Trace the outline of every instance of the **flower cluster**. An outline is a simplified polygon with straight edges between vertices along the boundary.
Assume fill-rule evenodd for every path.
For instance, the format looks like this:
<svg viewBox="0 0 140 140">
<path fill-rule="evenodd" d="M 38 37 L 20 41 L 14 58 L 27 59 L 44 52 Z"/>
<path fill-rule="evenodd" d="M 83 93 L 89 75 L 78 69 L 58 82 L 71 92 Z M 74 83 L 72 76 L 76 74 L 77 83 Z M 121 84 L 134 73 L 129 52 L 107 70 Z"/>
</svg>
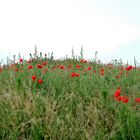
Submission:
<svg viewBox="0 0 140 140">
<path fill-rule="evenodd" d="M 43 80 L 42 79 L 38 79 L 37 83 L 38 81 L 38 84 L 42 84 L 43 82 Z M 33 75 L 32 77 L 32 81 L 35 81 L 37 78 L 37 76 Z"/>
<path fill-rule="evenodd" d="M 115 99 L 118 101 L 122 101 L 124 103 L 128 103 L 129 102 L 129 98 L 125 96 L 122 96 L 121 94 L 121 90 L 119 86 L 118 88 L 114 94 Z M 140 103 L 140 98 L 135 98 L 135 102 L 137 103 Z"/>
<path fill-rule="evenodd" d="M 132 66 L 128 66 L 126 69 L 126 71 L 129 71 L 133 69 L 133 67 Z"/>
<path fill-rule="evenodd" d="M 128 103 L 129 99 L 128 97 L 122 96 L 121 95 L 121 91 L 120 87 L 119 87 L 114 94 L 114 98 L 115 96 L 116 100 L 121 101 L 124 103 Z"/>
<path fill-rule="evenodd" d="M 79 77 L 80 75 L 80 74 L 72 72 L 71 75 L 71 77 Z"/>
</svg>

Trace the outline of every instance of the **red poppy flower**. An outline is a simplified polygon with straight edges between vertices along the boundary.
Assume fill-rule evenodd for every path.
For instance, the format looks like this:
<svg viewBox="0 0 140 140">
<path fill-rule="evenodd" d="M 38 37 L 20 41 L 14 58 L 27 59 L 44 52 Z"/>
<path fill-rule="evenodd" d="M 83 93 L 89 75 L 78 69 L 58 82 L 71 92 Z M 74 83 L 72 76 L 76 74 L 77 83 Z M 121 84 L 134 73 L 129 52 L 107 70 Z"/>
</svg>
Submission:
<svg viewBox="0 0 140 140">
<path fill-rule="evenodd" d="M 23 60 L 21 57 L 19 60 L 22 64 Z"/>
<path fill-rule="evenodd" d="M 120 97 L 116 98 L 118 101 L 122 101 L 124 98 L 124 96 L 118 96 Z"/>
<path fill-rule="evenodd" d="M 36 67 L 42 69 L 44 67 L 40 64 L 37 64 Z"/>
<path fill-rule="evenodd" d="M 78 77 L 81 75 L 77 73 L 76 72 L 75 76 Z"/>
<path fill-rule="evenodd" d="M 98 71 L 94 70 L 92 71 L 95 73 Z"/>
<path fill-rule="evenodd" d="M 120 96 L 120 93 L 119 92 L 115 92 L 114 97 L 116 98 Z"/>
<path fill-rule="evenodd" d="M 91 70 L 91 67 L 90 66 L 86 69 Z"/>
<path fill-rule="evenodd" d="M 101 68 L 100 71 L 100 75 L 103 76 L 104 74 L 104 68 Z"/>
<path fill-rule="evenodd" d="M 59 68 L 63 70 L 65 70 L 65 67 L 62 65 L 60 65 Z"/>
<path fill-rule="evenodd" d="M 82 67 L 80 65 L 76 65 L 76 68 L 80 69 Z"/>
<path fill-rule="evenodd" d="M 120 78 L 118 75 L 116 77 L 117 79 Z"/>
<path fill-rule="evenodd" d="M 132 66 L 128 66 L 126 69 L 126 71 L 129 71 L 134 68 Z"/>
<path fill-rule="evenodd" d="M 135 102 L 140 103 L 140 98 L 136 98 L 135 101 Z"/>
<path fill-rule="evenodd" d="M 72 72 L 71 75 L 71 77 L 79 77 L 80 75 L 80 74 Z"/>
<path fill-rule="evenodd" d="M 119 97 L 121 92 L 120 88 L 118 88 L 115 93 L 114 96 L 115 98 Z"/>
<path fill-rule="evenodd" d="M 33 81 L 35 81 L 37 77 L 38 76 L 33 75 L 32 78 Z"/>
<path fill-rule="evenodd" d="M 29 68 L 27 69 L 32 69 L 34 67 L 31 65 L 27 67 Z"/>
<path fill-rule="evenodd" d="M 38 84 L 42 84 L 43 82 L 42 78 L 41 80 L 40 78 L 38 81 Z"/>
<path fill-rule="evenodd" d="M 130 100 L 128 99 L 130 98 L 126 97 L 123 99 L 122 100 L 123 103 L 126 103 Z"/>
<path fill-rule="evenodd" d="M 71 74 L 71 77 L 75 77 L 75 73 L 73 71 Z"/>
<path fill-rule="evenodd" d="M 100 74 L 102 77 L 104 75 L 104 71 L 101 71 Z"/>
<path fill-rule="evenodd" d="M 104 68 L 101 68 L 100 72 L 104 72 Z"/>
</svg>

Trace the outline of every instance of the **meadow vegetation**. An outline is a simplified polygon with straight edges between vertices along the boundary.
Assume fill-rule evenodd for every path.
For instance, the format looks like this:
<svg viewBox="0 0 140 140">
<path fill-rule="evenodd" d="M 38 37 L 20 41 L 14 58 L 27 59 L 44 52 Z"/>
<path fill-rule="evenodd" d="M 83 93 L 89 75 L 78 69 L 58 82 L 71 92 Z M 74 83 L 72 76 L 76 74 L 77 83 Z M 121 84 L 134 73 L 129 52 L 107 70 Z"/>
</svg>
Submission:
<svg viewBox="0 0 140 140">
<path fill-rule="evenodd" d="M 83 58 L 83 53 L 77 60 L 72 54 L 73 58 L 67 58 L 63 60 L 54 60 L 52 55 L 49 57 L 43 57 L 41 52 L 39 57 L 37 54 L 37 49 L 33 57 L 30 53 L 30 59 L 27 61 L 20 57 L 18 62 L 1 66 L 0 71 L 0 139 L 3 140 L 140 140 L 140 68 L 122 64 L 103 64 L 95 60 L 93 61 L 88 61 Z"/>
</svg>

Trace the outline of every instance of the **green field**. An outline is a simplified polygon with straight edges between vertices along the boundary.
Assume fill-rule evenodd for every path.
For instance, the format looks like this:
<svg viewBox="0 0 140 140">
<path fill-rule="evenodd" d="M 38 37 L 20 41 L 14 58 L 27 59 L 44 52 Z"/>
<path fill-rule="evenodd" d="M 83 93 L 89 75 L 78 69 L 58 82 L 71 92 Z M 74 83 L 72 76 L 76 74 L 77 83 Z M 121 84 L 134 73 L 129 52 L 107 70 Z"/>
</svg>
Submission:
<svg viewBox="0 0 140 140">
<path fill-rule="evenodd" d="M 133 67 L 120 64 L 103 64 L 96 61 L 87 61 L 83 59 L 74 59 L 55 60 L 52 58 L 44 58 L 40 61 L 38 57 L 31 57 L 33 59 L 27 62 L 21 59 L 20 58 L 18 63 L 6 65 L 0 68 L 0 139 L 3 140 L 140 140 L 140 69 L 136 67 Z"/>
</svg>

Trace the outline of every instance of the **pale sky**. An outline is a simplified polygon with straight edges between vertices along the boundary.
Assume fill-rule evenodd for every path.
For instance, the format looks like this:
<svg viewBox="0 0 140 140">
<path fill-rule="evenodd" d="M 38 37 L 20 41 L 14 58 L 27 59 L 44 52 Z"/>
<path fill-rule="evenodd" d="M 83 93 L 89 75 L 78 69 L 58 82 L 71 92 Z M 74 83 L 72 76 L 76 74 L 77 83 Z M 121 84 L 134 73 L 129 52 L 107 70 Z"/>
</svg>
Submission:
<svg viewBox="0 0 140 140">
<path fill-rule="evenodd" d="M 109 61 L 112 59 L 120 59 L 121 57 L 124 62 L 128 61 L 133 62 L 134 55 L 139 62 L 140 60 L 140 0 L 0 0 L 0 59 L 5 58 L 6 60 L 6 56 L 10 56 L 12 57 L 15 53 L 18 57 L 19 51 L 23 57 L 23 54 L 26 59 L 29 58 L 29 53 L 33 53 L 35 45 L 37 46 L 39 52 L 47 53 L 53 51 L 55 58 L 65 57 L 66 55 L 71 56 L 71 50 L 73 46 L 76 55 L 79 55 L 81 46 L 83 46 L 84 53 L 84 57 L 88 59 L 94 58 L 95 51 L 99 52 L 98 53 L 98 58 L 104 62 Z"/>
</svg>

